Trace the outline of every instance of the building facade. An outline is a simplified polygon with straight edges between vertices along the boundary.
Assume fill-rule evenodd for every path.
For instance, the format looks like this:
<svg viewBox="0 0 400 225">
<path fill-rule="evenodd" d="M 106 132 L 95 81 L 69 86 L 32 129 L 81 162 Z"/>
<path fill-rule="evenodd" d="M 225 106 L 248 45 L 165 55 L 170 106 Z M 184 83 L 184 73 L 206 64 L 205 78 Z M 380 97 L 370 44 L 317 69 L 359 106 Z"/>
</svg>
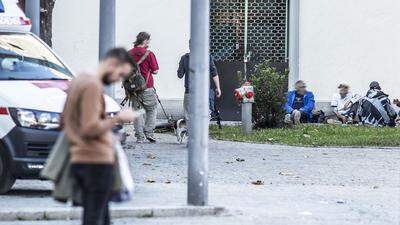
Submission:
<svg viewBox="0 0 400 225">
<path fill-rule="evenodd" d="M 131 48 L 138 32 L 145 31 L 151 33 L 151 49 L 156 55 L 160 65 L 160 73 L 156 77 L 156 86 L 160 95 L 165 99 L 181 99 L 183 96 L 183 82 L 177 79 L 176 74 L 179 60 L 181 55 L 188 51 L 188 45 L 190 24 L 189 1 L 181 0 L 148 0 L 144 1 L 132 0 L 118 0 L 116 4 L 116 45 Z M 70 65 L 74 71 L 91 70 L 95 67 L 98 61 L 99 29 L 99 0 L 57 0 L 54 11 L 53 27 L 54 43 L 54 48 Z M 121 97 L 123 93 L 120 88 L 116 88 L 116 96 Z"/>
<path fill-rule="evenodd" d="M 327 103 L 340 82 L 350 83 L 354 92 L 364 94 L 370 81 L 376 80 L 382 83 L 382 87 L 393 97 L 400 97 L 400 92 L 397 87 L 400 63 L 396 63 L 400 58 L 400 45 L 397 41 L 400 37 L 400 1 L 396 0 L 287 0 L 249 0 L 249 22 L 248 49 L 252 52 L 251 65 L 264 60 L 269 60 L 281 68 L 287 68 L 290 48 L 298 47 L 298 72 L 290 74 L 290 87 L 296 79 L 302 79 L 306 81 L 310 90 L 314 92 L 318 102 Z M 117 0 L 116 42 L 118 46 L 131 47 L 137 33 L 141 31 L 146 31 L 152 34 L 151 48 L 157 56 L 160 64 L 160 72 L 155 81 L 160 96 L 171 109 L 180 108 L 184 93 L 183 82 L 177 78 L 176 73 L 180 56 L 188 51 L 190 32 L 190 0 Z M 53 23 L 54 48 L 76 72 L 92 70 L 96 66 L 98 59 L 99 0 L 56 0 Z M 239 82 L 235 78 L 235 72 L 243 69 L 244 17 L 244 0 L 211 0 L 210 11 L 211 53 L 216 60 L 222 81 L 222 88 L 224 93 L 223 106 L 231 111 L 226 119 L 234 118 L 239 112 L 231 94 Z M 290 46 L 289 39 L 295 35 L 289 32 L 293 19 L 297 21 L 297 46 Z M 298 5 L 298 18 L 289 18 L 290 11 L 296 1 Z M 116 85 L 115 93 L 120 99 L 124 91 Z"/>
<path fill-rule="evenodd" d="M 400 63 L 400 45 L 399 41 L 400 35 L 400 1 L 394 0 L 334 0 L 299 0 L 299 73 L 294 79 L 304 79 L 308 84 L 309 89 L 313 90 L 316 96 L 316 101 L 324 103 L 329 102 L 333 92 L 337 91 L 338 83 L 345 82 L 350 84 L 354 92 L 364 95 L 368 89 L 369 82 L 376 80 L 381 83 L 383 89 L 392 99 L 400 97 L 400 91 L 398 87 L 400 83 Z"/>
<path fill-rule="evenodd" d="M 177 79 L 176 72 L 181 55 L 189 51 L 188 47 L 190 35 L 190 0 L 121 0 L 116 2 L 116 38 L 117 46 L 131 47 L 137 33 L 141 31 L 146 31 L 152 34 L 151 50 L 156 54 L 160 65 L 160 71 L 155 80 L 158 93 L 168 107 L 172 109 L 181 108 L 184 89 L 182 80 Z M 75 72 L 93 70 L 97 63 L 98 59 L 99 0 L 57 0 L 53 16 L 53 45 L 55 49 L 69 64 Z M 233 89 L 237 87 L 238 81 L 233 79 L 236 71 L 242 69 L 244 33 L 244 0 L 212 0 L 210 7 L 210 24 L 211 34 L 210 41 L 211 53 L 217 62 L 222 80 L 222 89 L 225 94 L 221 105 L 225 108 L 224 112 L 230 111 L 227 119 L 234 119 L 239 113 L 239 109 L 233 98 Z M 283 0 L 249 0 L 249 49 L 252 53 L 252 62 L 260 61 L 269 59 L 275 62 L 285 62 L 287 55 L 287 44 L 286 19 L 287 3 Z M 118 84 L 115 89 L 115 96 L 121 99 L 124 93 Z"/>
</svg>

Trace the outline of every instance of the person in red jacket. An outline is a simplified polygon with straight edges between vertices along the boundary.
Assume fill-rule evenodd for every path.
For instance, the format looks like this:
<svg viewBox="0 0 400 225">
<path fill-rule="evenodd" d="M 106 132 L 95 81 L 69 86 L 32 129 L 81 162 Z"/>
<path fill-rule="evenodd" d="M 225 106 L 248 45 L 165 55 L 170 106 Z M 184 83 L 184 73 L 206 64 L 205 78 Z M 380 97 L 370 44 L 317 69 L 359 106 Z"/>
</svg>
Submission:
<svg viewBox="0 0 400 225">
<path fill-rule="evenodd" d="M 135 110 L 144 109 L 146 113 L 145 118 L 145 122 L 143 116 L 137 119 L 134 124 L 135 130 L 135 134 L 138 143 L 143 143 L 146 139 L 152 143 L 155 143 L 156 141 L 154 134 L 156 119 L 157 99 L 154 87 L 154 80 L 153 75 L 157 74 L 159 70 L 158 62 L 154 53 L 149 50 L 150 38 L 150 34 L 146 32 L 140 32 L 137 36 L 135 41 L 134 46 L 129 52 L 129 53 L 133 60 L 139 64 L 140 71 L 145 80 L 148 88 L 139 94 L 134 98 L 132 103 Z"/>
</svg>

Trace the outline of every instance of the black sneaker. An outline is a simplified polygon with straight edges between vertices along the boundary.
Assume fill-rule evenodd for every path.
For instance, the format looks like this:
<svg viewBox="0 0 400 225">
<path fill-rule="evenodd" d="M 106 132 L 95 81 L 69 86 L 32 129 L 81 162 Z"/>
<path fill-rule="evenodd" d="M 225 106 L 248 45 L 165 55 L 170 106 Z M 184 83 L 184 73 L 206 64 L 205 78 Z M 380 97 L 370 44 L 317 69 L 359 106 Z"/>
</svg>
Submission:
<svg viewBox="0 0 400 225">
<path fill-rule="evenodd" d="M 149 142 L 152 143 L 156 143 L 156 139 L 154 137 L 150 136 L 146 137 Z"/>
</svg>

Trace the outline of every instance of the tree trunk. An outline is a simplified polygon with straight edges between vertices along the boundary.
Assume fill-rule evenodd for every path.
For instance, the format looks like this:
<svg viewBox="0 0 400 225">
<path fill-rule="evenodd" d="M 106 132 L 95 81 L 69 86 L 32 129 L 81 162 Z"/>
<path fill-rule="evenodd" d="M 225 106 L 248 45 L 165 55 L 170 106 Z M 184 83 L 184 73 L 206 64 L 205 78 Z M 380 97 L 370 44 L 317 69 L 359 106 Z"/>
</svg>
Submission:
<svg viewBox="0 0 400 225">
<path fill-rule="evenodd" d="M 53 11 L 55 3 L 56 0 L 41 0 L 40 5 L 41 11 L 40 32 L 40 36 L 42 40 L 50 46 L 52 46 L 52 19 Z"/>
<path fill-rule="evenodd" d="M 40 29 L 40 38 L 46 43 L 50 46 L 52 46 L 52 16 L 55 3 L 56 0 L 40 0 Z M 19 5 L 24 12 L 25 10 L 25 1 L 27 0 L 19 0 Z"/>
</svg>

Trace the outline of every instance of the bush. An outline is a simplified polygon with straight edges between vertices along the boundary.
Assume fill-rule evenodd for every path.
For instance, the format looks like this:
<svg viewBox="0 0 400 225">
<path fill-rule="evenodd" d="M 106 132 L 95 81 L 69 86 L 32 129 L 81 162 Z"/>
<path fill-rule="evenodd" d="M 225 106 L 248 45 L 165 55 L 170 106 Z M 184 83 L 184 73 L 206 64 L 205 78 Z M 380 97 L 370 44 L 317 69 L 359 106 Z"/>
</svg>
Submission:
<svg viewBox="0 0 400 225">
<path fill-rule="evenodd" d="M 253 119 L 256 127 L 261 128 L 274 128 L 283 126 L 283 121 L 285 114 L 284 107 L 287 89 L 288 87 L 288 72 L 280 73 L 274 68 L 272 67 L 270 62 L 267 61 L 256 66 L 255 72 L 252 77 L 251 81 L 254 87 L 255 95 L 255 103 L 253 106 Z"/>
</svg>

